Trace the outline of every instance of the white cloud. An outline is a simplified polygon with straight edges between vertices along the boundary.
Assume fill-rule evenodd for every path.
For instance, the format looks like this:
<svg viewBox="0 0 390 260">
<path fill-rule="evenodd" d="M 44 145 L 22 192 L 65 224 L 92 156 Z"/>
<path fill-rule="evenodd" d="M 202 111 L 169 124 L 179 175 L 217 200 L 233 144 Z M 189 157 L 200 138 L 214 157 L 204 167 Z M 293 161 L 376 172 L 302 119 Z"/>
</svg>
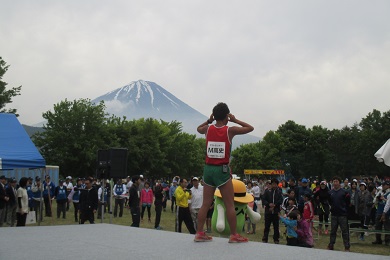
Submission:
<svg viewBox="0 0 390 260">
<path fill-rule="evenodd" d="M 42 112 L 52 109 L 53 105 L 65 99 L 89 98 L 93 99 L 107 92 L 139 79 L 154 81 L 191 106 L 207 116 L 218 101 L 226 101 L 237 116 L 256 126 L 255 135 L 262 136 L 269 130 L 273 130 L 290 119 L 307 126 L 320 125 L 330 128 L 338 128 L 358 121 L 374 108 L 383 111 L 390 110 L 388 99 L 390 76 L 387 70 L 390 64 L 390 3 L 386 1 L 263 1 L 172 1 L 131 2 L 125 1 L 15 1 L 3 3 L 0 12 L 0 32 L 0 54 L 11 66 L 4 79 L 11 86 L 23 85 L 22 96 L 15 98 L 12 106 L 18 109 L 21 121 L 28 124 L 39 122 Z"/>
</svg>

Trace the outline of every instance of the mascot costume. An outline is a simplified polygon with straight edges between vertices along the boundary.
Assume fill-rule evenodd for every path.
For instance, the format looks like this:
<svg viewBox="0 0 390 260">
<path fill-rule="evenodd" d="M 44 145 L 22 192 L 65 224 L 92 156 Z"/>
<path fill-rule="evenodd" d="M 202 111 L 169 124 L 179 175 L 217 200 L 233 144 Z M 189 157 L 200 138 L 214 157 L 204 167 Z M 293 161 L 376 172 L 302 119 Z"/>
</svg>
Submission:
<svg viewBox="0 0 390 260">
<path fill-rule="evenodd" d="M 241 181 L 234 179 L 232 181 L 234 189 L 234 203 L 236 214 L 237 221 L 237 225 L 236 229 L 237 233 L 241 233 L 245 224 L 245 215 L 247 214 L 253 223 L 258 223 L 261 217 L 259 213 L 253 211 L 253 209 L 248 206 L 248 202 L 249 203 L 254 201 L 254 197 L 250 194 L 246 192 L 246 188 L 245 184 Z M 222 199 L 222 196 L 218 188 L 215 192 L 215 202 L 214 209 L 212 217 L 212 229 L 216 231 L 222 235 L 230 235 L 230 228 L 227 221 L 226 216 L 226 209 Z"/>
</svg>

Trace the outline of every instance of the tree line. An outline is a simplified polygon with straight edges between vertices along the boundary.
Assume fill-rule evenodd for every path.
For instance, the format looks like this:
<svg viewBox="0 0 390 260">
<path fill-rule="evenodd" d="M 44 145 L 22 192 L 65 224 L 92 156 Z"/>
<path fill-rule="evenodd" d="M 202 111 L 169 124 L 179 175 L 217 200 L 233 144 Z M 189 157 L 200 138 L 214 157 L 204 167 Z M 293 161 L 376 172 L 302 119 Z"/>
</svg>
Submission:
<svg viewBox="0 0 390 260">
<path fill-rule="evenodd" d="M 42 113 L 47 122 L 44 127 L 44 131 L 33 135 L 32 140 L 40 150 L 47 163 L 60 166 L 62 175 L 83 176 L 96 174 L 97 164 L 97 150 L 114 147 L 128 148 L 128 174 L 147 174 L 158 177 L 201 175 L 205 156 L 205 139 L 183 132 L 181 122 L 167 122 L 150 118 L 134 120 L 106 115 L 104 103 L 94 104 L 87 98 L 71 101 L 66 100 L 55 104 L 53 110 Z M 335 175 L 343 177 L 362 176 L 390 176 L 390 168 L 376 161 L 373 155 L 390 137 L 390 111 L 382 112 L 375 109 L 358 123 L 339 129 L 330 130 L 321 126 L 306 127 L 290 120 L 279 126 L 276 131 L 269 131 L 260 142 L 242 145 L 232 152 L 231 168 L 234 174 L 242 175 L 245 169 L 281 169 L 296 178 L 301 177 L 317 176 L 321 178 L 329 178 Z M 13 113 L 17 115 L 16 109 L 5 109 L 6 105 L 12 103 L 12 98 L 21 94 L 21 86 L 7 89 L 7 83 L 1 80 L 9 67 L 0 56 L 0 112 Z"/>
<path fill-rule="evenodd" d="M 279 126 L 276 131 L 269 131 L 259 143 L 243 145 L 232 152 L 232 166 L 236 172 L 243 173 L 244 169 L 280 169 L 296 178 L 315 176 L 328 179 L 336 175 L 345 178 L 350 178 L 356 176 L 390 176 L 390 168 L 377 161 L 373 154 L 390 138 L 390 111 L 382 113 L 375 109 L 359 122 L 350 127 L 346 126 L 341 129 L 330 130 L 320 126 L 315 126 L 307 128 L 290 120 Z"/>
</svg>

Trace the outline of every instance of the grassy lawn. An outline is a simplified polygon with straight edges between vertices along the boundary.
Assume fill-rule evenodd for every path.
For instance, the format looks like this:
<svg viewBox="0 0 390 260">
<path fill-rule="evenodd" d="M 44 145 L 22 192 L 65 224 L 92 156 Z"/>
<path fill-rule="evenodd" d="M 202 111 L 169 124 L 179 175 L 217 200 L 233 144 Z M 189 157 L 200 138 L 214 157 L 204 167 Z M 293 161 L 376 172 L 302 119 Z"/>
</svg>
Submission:
<svg viewBox="0 0 390 260">
<path fill-rule="evenodd" d="M 357 233 L 356 235 L 352 234 L 350 239 L 351 243 L 351 252 L 381 255 L 390 255 L 390 247 L 383 244 L 381 245 L 372 245 L 371 242 L 375 240 L 375 233 L 365 237 L 365 241 L 360 241 Z M 44 217 L 41 226 L 58 225 L 73 225 L 79 223 L 74 221 L 74 212 L 73 205 L 71 205 L 69 210 L 66 214 L 66 219 L 56 217 L 56 204 L 54 201 L 53 206 L 53 218 Z M 167 211 L 162 213 L 160 225 L 164 231 L 174 232 L 175 228 L 175 214 L 170 211 L 170 201 L 168 201 Z M 122 218 L 115 218 L 111 215 L 106 213 L 104 216 L 104 223 L 110 223 L 110 217 L 112 217 L 112 224 L 127 226 L 130 226 L 132 222 L 129 210 L 125 208 Z M 313 235 L 315 243 L 315 248 L 326 250 L 329 240 L 329 235 L 321 235 L 317 238 L 317 234 L 313 230 Z M 256 230 L 256 234 L 245 234 L 251 241 L 260 242 L 263 234 L 264 226 L 264 221 L 262 217 L 260 224 L 257 225 Z M 142 228 L 154 229 L 154 218 L 155 214 L 154 207 L 153 205 L 151 210 L 152 216 L 152 222 L 148 224 L 147 217 L 147 212 L 145 211 L 144 221 L 140 223 Z M 339 230 L 335 246 L 335 250 L 343 251 L 344 249 L 340 232 Z M 271 225 L 271 231 L 269 237 L 269 242 L 273 242 L 272 236 L 273 228 Z M 280 239 L 280 244 L 286 244 L 286 240 L 283 238 Z M 188 232 L 183 222 L 182 231 L 188 233 Z M 96 213 L 95 215 L 95 223 L 101 223 L 101 219 L 96 219 Z M 280 227 L 281 233 L 285 232 L 282 224 Z M 213 231 L 212 236 L 219 236 L 219 234 Z"/>
</svg>

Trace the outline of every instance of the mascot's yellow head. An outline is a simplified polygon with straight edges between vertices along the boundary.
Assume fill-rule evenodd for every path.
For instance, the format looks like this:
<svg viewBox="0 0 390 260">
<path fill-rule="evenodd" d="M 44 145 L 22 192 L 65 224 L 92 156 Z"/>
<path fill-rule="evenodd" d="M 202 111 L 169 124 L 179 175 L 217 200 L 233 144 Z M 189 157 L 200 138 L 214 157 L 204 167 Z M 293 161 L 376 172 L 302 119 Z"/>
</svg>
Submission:
<svg viewBox="0 0 390 260">
<path fill-rule="evenodd" d="M 247 204 L 248 203 L 254 201 L 254 197 L 250 194 L 246 192 L 246 188 L 244 183 L 241 181 L 234 179 L 232 179 L 233 186 L 234 190 L 234 200 L 235 202 Z M 222 196 L 219 189 L 217 189 L 214 195 L 218 197 L 222 198 Z"/>
</svg>

